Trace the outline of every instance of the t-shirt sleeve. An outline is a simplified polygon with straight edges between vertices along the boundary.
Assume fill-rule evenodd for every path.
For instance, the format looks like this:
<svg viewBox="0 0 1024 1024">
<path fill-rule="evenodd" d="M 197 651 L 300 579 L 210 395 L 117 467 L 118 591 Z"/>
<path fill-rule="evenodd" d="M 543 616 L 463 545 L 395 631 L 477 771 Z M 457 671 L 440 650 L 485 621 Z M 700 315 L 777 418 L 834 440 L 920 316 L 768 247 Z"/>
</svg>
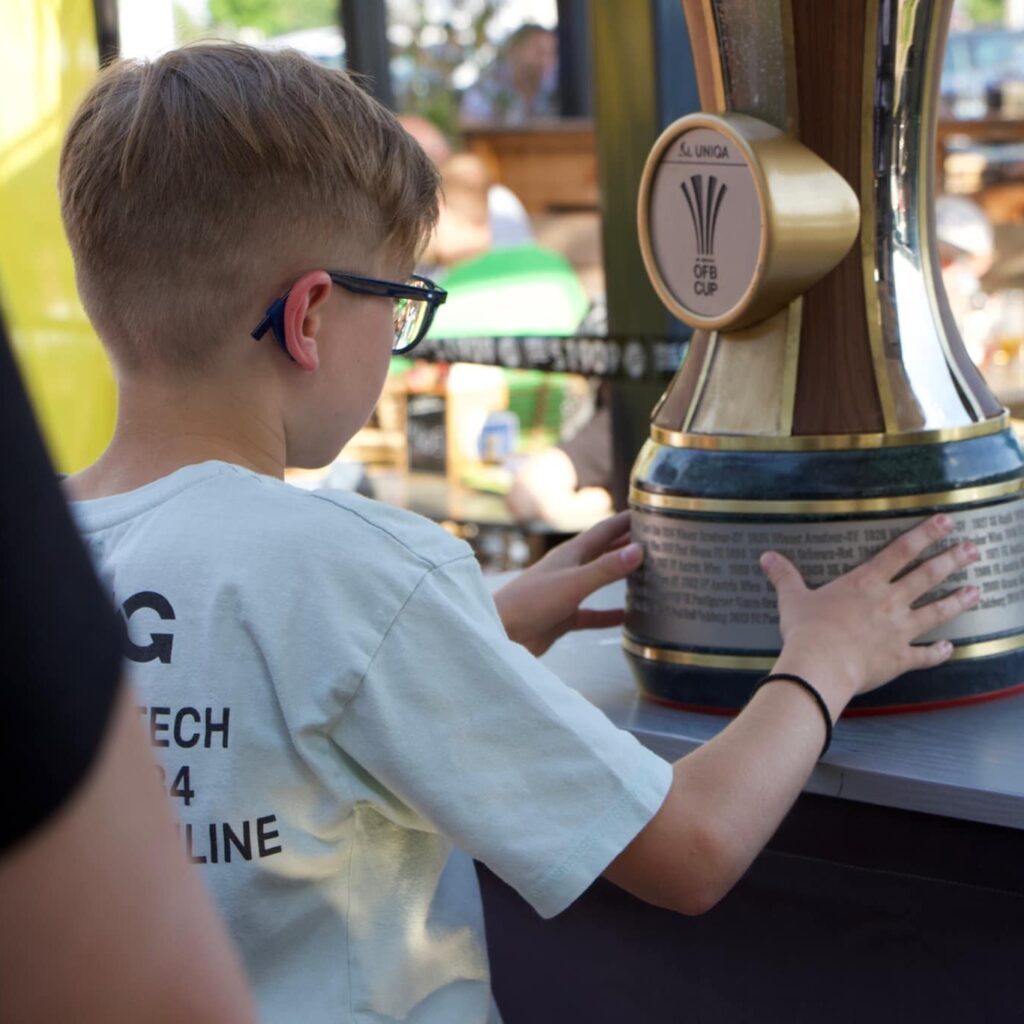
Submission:
<svg viewBox="0 0 1024 1024">
<path fill-rule="evenodd" d="M 519 892 L 544 917 L 556 915 L 580 895 L 653 817 L 667 794 L 672 775 L 670 765 L 645 748 L 506 635 L 474 559 L 470 556 L 426 573 L 388 630 L 360 685 L 337 724 L 334 738 L 350 757 L 463 850 L 483 862 Z"/>
<path fill-rule="evenodd" d="M 122 634 L 75 529 L 35 423 L 8 346 L 0 330 L 0 435 L 4 440 L 5 487 L 0 488 L 0 613 L 4 626 L 3 660 L 4 706 L 0 721 L 0 778 L 7 780 L 0 802 L 0 851 L 29 833 L 58 808 L 87 773 L 103 737 L 121 673 Z"/>
</svg>

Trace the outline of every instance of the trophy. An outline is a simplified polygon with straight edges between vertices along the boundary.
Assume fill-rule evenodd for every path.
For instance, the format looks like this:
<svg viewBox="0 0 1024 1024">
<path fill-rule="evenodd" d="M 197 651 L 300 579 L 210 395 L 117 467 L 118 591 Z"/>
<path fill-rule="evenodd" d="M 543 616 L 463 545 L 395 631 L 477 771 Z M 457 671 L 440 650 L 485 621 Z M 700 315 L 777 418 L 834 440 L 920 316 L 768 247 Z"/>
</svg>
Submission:
<svg viewBox="0 0 1024 1024">
<path fill-rule="evenodd" d="M 846 572 L 931 513 L 944 510 L 957 524 L 949 543 L 971 538 L 982 557 L 928 598 L 971 582 L 981 591 L 979 605 L 919 641 L 947 638 L 954 643 L 954 657 L 936 669 L 909 673 L 852 703 L 851 711 L 897 711 L 982 700 L 1024 685 L 1024 456 L 1003 409 L 970 361 L 952 318 L 938 271 L 933 208 L 937 88 L 952 0 L 683 0 L 703 109 L 672 124 L 656 142 L 644 169 L 637 222 L 645 264 L 658 295 L 671 312 L 694 328 L 688 356 L 652 415 L 651 433 L 634 466 L 630 495 L 635 539 L 645 544 L 645 564 L 628 586 L 624 647 L 639 685 L 650 698 L 691 708 L 727 712 L 742 707 L 758 678 L 770 669 L 781 645 L 774 592 L 758 567 L 758 555 L 769 547 L 788 555 L 813 587 Z"/>
</svg>

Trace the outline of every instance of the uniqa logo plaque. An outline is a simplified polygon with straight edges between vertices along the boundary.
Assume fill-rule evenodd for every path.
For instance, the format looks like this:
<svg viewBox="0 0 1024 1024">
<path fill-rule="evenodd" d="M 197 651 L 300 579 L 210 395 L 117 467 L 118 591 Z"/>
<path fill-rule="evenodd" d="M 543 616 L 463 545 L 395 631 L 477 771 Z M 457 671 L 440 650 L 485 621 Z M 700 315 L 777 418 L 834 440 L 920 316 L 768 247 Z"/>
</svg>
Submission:
<svg viewBox="0 0 1024 1024">
<path fill-rule="evenodd" d="M 753 173 L 742 150 L 730 139 L 710 128 L 696 128 L 683 134 L 672 146 L 666 148 L 654 175 L 650 199 L 650 238 L 654 256 L 666 286 L 679 304 L 699 317 L 717 318 L 725 315 L 743 299 L 755 277 L 761 245 L 762 218 L 760 201 Z"/>
<path fill-rule="evenodd" d="M 746 115 L 696 113 L 669 125 L 656 142 L 642 174 L 638 207 L 638 229 L 645 266 L 661 299 L 673 314 L 697 329 L 738 330 L 774 315 L 828 273 L 847 253 L 859 233 L 860 212 L 856 194 L 842 177 L 811 150 L 772 125 Z"/>
</svg>

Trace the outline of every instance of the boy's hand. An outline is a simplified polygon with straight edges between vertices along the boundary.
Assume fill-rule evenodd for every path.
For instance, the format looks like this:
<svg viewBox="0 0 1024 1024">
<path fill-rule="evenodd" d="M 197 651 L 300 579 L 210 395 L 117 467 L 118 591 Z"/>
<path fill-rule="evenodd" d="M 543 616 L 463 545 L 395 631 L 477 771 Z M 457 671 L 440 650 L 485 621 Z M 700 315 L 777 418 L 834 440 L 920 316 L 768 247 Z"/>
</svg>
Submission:
<svg viewBox="0 0 1024 1024">
<path fill-rule="evenodd" d="M 784 648 L 775 670 L 803 674 L 818 686 L 836 718 L 851 696 L 874 689 L 904 672 L 939 665 L 952 654 L 952 645 L 946 641 L 914 646 L 912 641 L 977 604 L 979 595 L 975 587 L 965 587 L 917 609 L 911 606 L 954 572 L 978 560 L 977 547 L 969 541 L 945 549 L 902 576 L 902 572 L 930 546 L 948 536 L 953 524 L 947 515 L 932 517 L 901 536 L 867 562 L 824 586 L 810 590 L 793 564 L 777 552 L 765 552 L 760 563 L 777 591 Z"/>
<path fill-rule="evenodd" d="M 704 912 L 724 896 L 772 836 L 802 789 L 821 750 L 824 731 L 819 710 L 806 693 L 793 685 L 779 684 L 763 687 L 726 729 L 675 764 L 673 783 L 659 812 L 604 872 L 607 879 L 650 902 L 691 914 Z M 826 585 L 810 591 L 792 564 L 774 551 L 762 556 L 762 564 L 778 594 L 784 647 L 775 670 L 804 676 L 823 694 L 834 720 L 852 696 L 876 687 L 904 671 L 940 664 L 952 651 L 944 642 L 914 647 L 911 641 L 977 603 L 977 592 L 968 586 L 917 610 L 911 605 L 952 573 L 978 559 L 976 548 L 970 542 L 949 548 L 897 579 L 900 573 L 925 550 L 948 535 L 952 525 L 946 516 L 935 517 L 907 532 L 865 564 Z"/>
<path fill-rule="evenodd" d="M 601 522 L 585 532 L 555 548 L 533 566 L 497 591 L 493 597 L 508 636 L 539 657 L 556 640 L 570 630 L 604 628 L 621 624 L 624 617 L 623 609 L 600 610 L 582 609 L 578 606 L 587 596 L 604 586 L 631 573 L 641 564 L 643 553 L 641 545 L 629 543 L 630 519 L 626 511 Z"/>
</svg>

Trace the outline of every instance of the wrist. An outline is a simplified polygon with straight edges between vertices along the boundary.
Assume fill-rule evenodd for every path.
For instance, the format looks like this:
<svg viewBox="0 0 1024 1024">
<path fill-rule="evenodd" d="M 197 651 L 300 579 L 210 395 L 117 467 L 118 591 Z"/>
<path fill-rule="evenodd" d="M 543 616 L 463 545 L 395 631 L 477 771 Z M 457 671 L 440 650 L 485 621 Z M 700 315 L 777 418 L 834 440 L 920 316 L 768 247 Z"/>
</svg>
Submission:
<svg viewBox="0 0 1024 1024">
<path fill-rule="evenodd" d="M 795 639 L 786 641 L 777 661 L 772 669 L 772 673 L 792 673 L 805 679 L 817 689 L 829 710 L 833 723 L 837 720 L 849 702 L 860 690 L 860 681 L 840 653 L 817 643 L 802 643 Z"/>
<path fill-rule="evenodd" d="M 801 676 L 790 672 L 774 672 L 764 677 L 755 687 L 751 699 L 755 699 L 757 695 L 764 687 L 784 683 L 797 687 L 803 691 L 812 699 L 820 714 L 824 728 L 825 735 L 819 758 L 826 753 L 831 743 L 833 731 L 834 716 L 818 689 Z"/>
</svg>

